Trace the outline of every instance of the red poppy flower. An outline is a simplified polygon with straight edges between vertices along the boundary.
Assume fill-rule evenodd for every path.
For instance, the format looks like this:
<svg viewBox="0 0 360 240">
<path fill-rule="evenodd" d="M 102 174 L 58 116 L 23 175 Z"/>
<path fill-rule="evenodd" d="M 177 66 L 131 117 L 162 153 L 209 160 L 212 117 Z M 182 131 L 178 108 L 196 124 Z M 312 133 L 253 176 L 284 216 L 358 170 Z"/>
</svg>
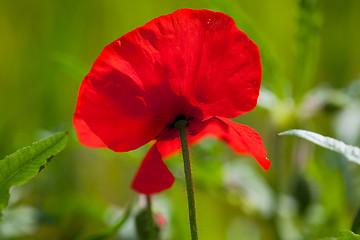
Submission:
<svg viewBox="0 0 360 240">
<path fill-rule="evenodd" d="M 258 47 L 241 31 L 237 28 L 233 19 L 223 13 L 206 10 L 180 9 L 171 14 L 158 17 L 130 32 L 105 47 L 82 82 L 79 93 L 76 111 L 73 120 L 80 142 L 90 147 L 107 147 L 117 152 L 129 151 L 140 147 L 152 140 L 156 141 L 143 160 L 132 184 L 133 189 L 141 193 L 150 194 L 162 191 L 172 186 L 174 178 L 162 160 L 179 149 L 180 143 L 178 131 L 174 126 L 175 121 L 182 119 L 187 120 L 187 132 L 190 145 L 204 137 L 211 136 L 224 140 L 236 153 L 252 155 L 266 171 L 270 165 L 260 135 L 250 127 L 228 120 L 250 111 L 256 106 L 261 80 L 261 65 Z"/>
</svg>

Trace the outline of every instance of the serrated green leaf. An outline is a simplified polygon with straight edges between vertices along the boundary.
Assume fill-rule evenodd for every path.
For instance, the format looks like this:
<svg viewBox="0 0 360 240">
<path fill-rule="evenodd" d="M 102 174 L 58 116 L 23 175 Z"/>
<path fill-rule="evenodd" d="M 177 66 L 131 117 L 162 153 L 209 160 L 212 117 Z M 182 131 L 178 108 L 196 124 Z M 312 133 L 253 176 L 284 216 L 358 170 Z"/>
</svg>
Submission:
<svg viewBox="0 0 360 240">
<path fill-rule="evenodd" d="M 298 129 L 292 129 L 294 130 L 290 130 L 283 132 L 279 133 L 278 136 L 285 135 L 291 135 L 299 137 L 307 140 L 318 145 L 328 149 L 342 154 L 350 161 L 352 161 L 358 164 L 360 164 L 360 148 L 359 148 L 355 146 L 348 145 L 341 141 L 328 137 L 309 131 Z"/>
<path fill-rule="evenodd" d="M 5 208 L 8 203 L 10 195 L 9 192 L 10 188 L 15 185 L 20 185 L 26 182 L 39 173 L 50 160 L 66 146 L 68 139 L 68 132 L 60 132 L 49 137 L 39 142 L 36 142 L 29 146 L 19 150 L 0 161 L 0 221 L 1 219 L 1 211 Z"/>
</svg>

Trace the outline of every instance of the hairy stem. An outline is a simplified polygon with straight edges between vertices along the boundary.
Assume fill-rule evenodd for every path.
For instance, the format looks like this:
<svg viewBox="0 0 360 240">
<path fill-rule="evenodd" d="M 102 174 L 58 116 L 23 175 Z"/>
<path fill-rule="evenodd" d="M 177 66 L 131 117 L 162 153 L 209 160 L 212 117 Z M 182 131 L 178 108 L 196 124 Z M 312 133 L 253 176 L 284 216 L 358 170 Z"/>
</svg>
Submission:
<svg viewBox="0 0 360 240">
<path fill-rule="evenodd" d="M 189 150 L 187 138 L 186 129 L 187 121 L 185 120 L 178 120 L 175 124 L 175 126 L 179 131 L 181 142 L 182 152 L 184 163 L 184 167 L 186 184 L 188 201 L 190 223 L 191 237 L 192 240 L 196 240 L 198 239 L 197 232 L 196 215 L 195 206 L 195 200 L 194 196 L 193 183 L 192 179 L 190 161 L 189 154 Z"/>
</svg>

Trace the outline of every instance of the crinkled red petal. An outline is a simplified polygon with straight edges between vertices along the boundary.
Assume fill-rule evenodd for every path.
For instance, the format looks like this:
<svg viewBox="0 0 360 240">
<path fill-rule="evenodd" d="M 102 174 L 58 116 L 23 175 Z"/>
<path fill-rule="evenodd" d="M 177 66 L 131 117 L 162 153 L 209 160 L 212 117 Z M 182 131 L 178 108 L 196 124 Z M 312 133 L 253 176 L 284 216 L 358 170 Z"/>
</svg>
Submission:
<svg viewBox="0 0 360 240">
<path fill-rule="evenodd" d="M 105 69 L 102 76 L 97 77 L 99 69 L 98 67 L 86 76 L 80 88 L 76 111 L 74 117 L 74 125 L 80 140 L 84 144 L 93 148 L 93 140 L 87 138 L 84 136 L 95 136 L 105 145 L 109 148 L 115 151 L 127 151 L 135 149 L 145 144 L 150 141 L 168 124 L 156 117 L 153 112 L 148 109 L 145 102 L 141 98 L 143 91 L 133 81 L 126 78 L 120 79 L 117 73 L 110 71 L 105 73 Z M 112 54 L 108 54 L 110 59 Z"/>
<path fill-rule="evenodd" d="M 140 57 L 146 56 L 146 61 L 159 65 L 161 69 L 166 69 L 167 77 L 164 81 L 168 81 L 173 92 L 186 98 L 193 105 L 199 107 L 203 112 L 206 119 L 215 116 L 231 118 L 251 110 L 256 106 L 260 85 L 262 72 L 259 49 L 248 37 L 245 33 L 238 29 L 232 18 L 223 13 L 204 10 L 181 9 L 171 14 L 159 17 L 119 39 L 119 42 L 131 42 L 135 45 L 137 50 L 141 48 L 143 53 Z M 158 75 L 155 68 L 146 71 Z M 161 87 L 164 83 L 159 78 L 157 82 Z M 134 56 L 137 60 L 139 55 Z"/>
<path fill-rule="evenodd" d="M 244 154 L 253 156 L 264 170 L 268 170 L 270 166 L 270 162 L 267 157 L 267 153 L 265 148 L 261 137 L 255 130 L 248 126 L 234 122 L 228 119 L 224 118 L 213 118 L 209 120 L 201 123 L 196 123 L 194 127 L 203 129 L 200 133 L 190 138 L 193 143 L 197 142 L 204 137 L 209 136 L 224 140 L 234 151 L 240 154 Z"/>
<path fill-rule="evenodd" d="M 131 185 L 134 190 L 140 193 L 147 194 L 147 195 L 157 193 L 167 189 L 172 186 L 174 181 L 174 177 L 167 167 L 163 161 L 161 156 L 157 148 L 157 144 L 154 144 L 149 151 L 143 160 L 140 167 L 137 172 L 135 177 Z"/>
</svg>

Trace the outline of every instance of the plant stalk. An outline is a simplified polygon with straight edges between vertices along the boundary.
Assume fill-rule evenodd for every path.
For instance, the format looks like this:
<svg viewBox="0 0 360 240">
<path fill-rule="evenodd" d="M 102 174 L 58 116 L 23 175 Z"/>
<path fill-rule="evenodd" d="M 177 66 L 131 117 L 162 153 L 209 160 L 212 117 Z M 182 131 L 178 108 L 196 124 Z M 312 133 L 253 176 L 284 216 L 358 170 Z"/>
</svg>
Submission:
<svg viewBox="0 0 360 240">
<path fill-rule="evenodd" d="M 181 142 L 182 152 L 184 163 L 184 168 L 186 184 L 187 194 L 188 199 L 189 217 L 190 222 L 191 238 L 193 240 L 198 240 L 197 229 L 196 219 L 195 202 L 193 186 L 193 182 L 191 172 L 190 160 L 189 155 L 189 150 L 187 138 L 186 129 L 187 121 L 185 120 L 178 120 L 175 124 L 175 126 L 179 131 L 180 138 Z"/>
</svg>

